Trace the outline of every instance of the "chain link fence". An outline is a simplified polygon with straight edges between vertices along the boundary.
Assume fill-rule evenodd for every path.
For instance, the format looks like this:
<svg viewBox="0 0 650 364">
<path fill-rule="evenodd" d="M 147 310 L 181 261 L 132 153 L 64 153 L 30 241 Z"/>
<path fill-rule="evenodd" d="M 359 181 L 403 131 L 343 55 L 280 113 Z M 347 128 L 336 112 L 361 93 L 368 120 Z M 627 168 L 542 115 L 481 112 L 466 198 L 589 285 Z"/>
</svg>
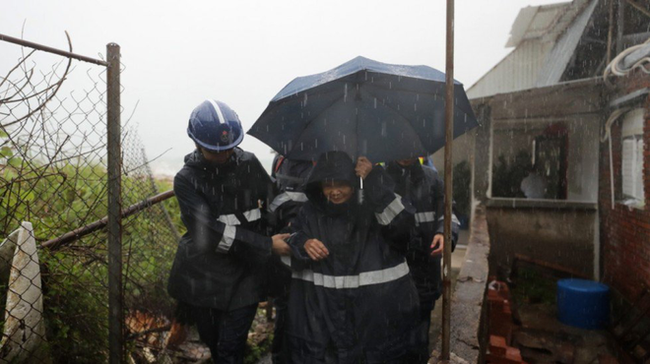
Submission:
<svg viewBox="0 0 650 364">
<path fill-rule="evenodd" d="M 122 361 L 127 350 L 132 361 L 150 361 L 153 354 L 169 344 L 173 304 L 166 293 L 166 282 L 179 236 L 163 204 L 155 203 L 172 196 L 170 192 L 153 199 L 159 193 L 148 165 L 145 153 L 134 127 L 128 125 L 121 132 L 121 204 L 117 206 L 122 212 L 121 241 L 121 276 L 110 284 L 118 288 L 118 312 L 109 311 L 109 238 L 106 227 L 108 221 L 110 181 L 109 172 L 107 136 L 108 123 L 107 62 L 95 60 L 96 65 L 88 65 L 89 59 L 42 46 L 36 47 L 39 51 L 0 41 L 2 55 L 17 54 L 15 63 L 0 72 L 0 242 L 0 307 L 3 313 L 1 323 L 0 362 L 89 363 Z M 117 331 L 118 354 L 109 343 L 109 335 L 115 335 L 115 327 Z M 121 318 L 116 326 L 111 326 L 115 318 Z"/>
</svg>

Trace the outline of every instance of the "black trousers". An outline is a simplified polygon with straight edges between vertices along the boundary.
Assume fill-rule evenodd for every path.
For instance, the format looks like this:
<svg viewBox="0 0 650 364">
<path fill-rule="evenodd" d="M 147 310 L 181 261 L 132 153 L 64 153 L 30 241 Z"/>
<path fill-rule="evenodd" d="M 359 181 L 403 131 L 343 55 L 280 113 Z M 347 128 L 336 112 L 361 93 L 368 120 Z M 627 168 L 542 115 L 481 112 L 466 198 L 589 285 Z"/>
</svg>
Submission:
<svg viewBox="0 0 650 364">
<path fill-rule="evenodd" d="M 435 301 L 431 300 L 424 301 L 420 301 L 420 319 L 414 331 L 414 336 L 412 340 L 412 350 L 409 362 L 416 364 L 425 364 L 428 362 L 430 354 L 428 347 L 429 347 L 429 333 L 431 322 L 431 313 L 435 306 Z"/>
<path fill-rule="evenodd" d="M 191 312 L 192 320 L 197 326 L 200 338 L 210 349 L 214 363 L 219 364 L 243 364 L 245 346 L 249 331 L 257 310 L 257 304 L 252 305 L 230 311 L 224 311 L 210 308 L 191 306 Z"/>
</svg>

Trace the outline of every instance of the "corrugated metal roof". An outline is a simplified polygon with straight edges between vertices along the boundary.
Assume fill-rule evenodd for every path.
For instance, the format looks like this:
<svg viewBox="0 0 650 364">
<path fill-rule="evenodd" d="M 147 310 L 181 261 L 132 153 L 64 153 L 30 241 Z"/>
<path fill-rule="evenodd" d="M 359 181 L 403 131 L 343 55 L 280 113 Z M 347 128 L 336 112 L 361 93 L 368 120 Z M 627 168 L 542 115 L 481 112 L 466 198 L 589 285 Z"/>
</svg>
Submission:
<svg viewBox="0 0 650 364">
<path fill-rule="evenodd" d="M 598 0 L 591 0 L 585 10 L 571 24 L 566 31 L 558 40 L 551 51 L 546 58 L 544 65 L 539 73 L 535 86 L 539 87 L 551 85 L 558 83 L 568 64 L 572 57 L 598 2 Z M 578 6 L 585 2 L 577 0 L 575 2 Z"/>
<path fill-rule="evenodd" d="M 511 29 L 510 37 L 505 47 L 517 47 L 522 41 L 540 38 L 553 30 L 559 22 L 562 17 L 571 6 L 571 2 L 562 3 L 540 6 L 531 6 L 521 9 Z"/>
<path fill-rule="evenodd" d="M 599 0 L 575 0 L 569 3 L 563 3 L 541 6 L 522 8 L 513 26 L 508 44 L 517 47 L 466 91 L 470 99 L 558 83 L 572 56 Z"/>
</svg>

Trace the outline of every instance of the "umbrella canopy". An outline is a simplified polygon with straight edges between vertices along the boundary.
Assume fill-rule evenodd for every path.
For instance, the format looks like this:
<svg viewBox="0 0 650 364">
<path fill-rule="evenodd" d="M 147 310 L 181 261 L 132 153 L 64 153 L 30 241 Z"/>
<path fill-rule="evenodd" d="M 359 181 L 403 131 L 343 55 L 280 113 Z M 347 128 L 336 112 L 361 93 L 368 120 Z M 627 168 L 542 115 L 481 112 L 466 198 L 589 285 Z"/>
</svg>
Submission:
<svg viewBox="0 0 650 364">
<path fill-rule="evenodd" d="M 409 66 L 385 64 L 362 57 L 357 57 L 327 72 L 294 79 L 273 98 L 266 109 L 248 132 L 289 159 L 308 160 L 316 159 L 323 152 L 334 150 L 347 152 L 351 157 L 365 156 L 374 162 L 387 161 L 427 155 L 443 147 L 445 142 L 444 112 L 445 94 L 445 74 L 428 66 Z M 454 138 L 478 125 L 463 87 L 459 82 L 455 82 Z"/>
</svg>

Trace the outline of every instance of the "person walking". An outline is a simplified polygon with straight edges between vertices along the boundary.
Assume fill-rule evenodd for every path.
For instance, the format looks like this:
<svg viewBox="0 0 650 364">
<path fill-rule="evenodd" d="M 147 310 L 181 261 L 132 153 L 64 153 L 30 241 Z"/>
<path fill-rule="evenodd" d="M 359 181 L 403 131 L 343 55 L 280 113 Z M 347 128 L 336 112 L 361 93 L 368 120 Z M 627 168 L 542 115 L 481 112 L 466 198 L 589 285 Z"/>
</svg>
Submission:
<svg viewBox="0 0 650 364">
<path fill-rule="evenodd" d="M 220 101 L 205 100 L 192 111 L 187 130 L 188 136 L 195 142 L 196 150 L 185 157 L 185 163 L 174 179 L 174 191 L 180 207 L 181 218 L 188 231 L 180 240 L 168 283 L 169 294 L 178 301 L 178 317 L 180 322 L 196 324 L 201 340 L 209 347 L 214 363 L 242 363 L 246 341 L 259 301 L 266 298 L 264 279 L 266 264 L 272 254 L 289 254 L 289 247 L 284 241 L 288 234 L 278 234 L 268 237 L 266 231 L 263 205 L 267 203 L 273 188 L 270 178 L 255 156 L 237 147 L 242 141 L 244 134 L 239 117 L 229 106 Z"/>
<path fill-rule="evenodd" d="M 413 223 L 413 212 L 411 206 L 392 192 L 393 183 L 380 166 L 374 167 L 368 159 L 360 157 L 355 165 L 347 154 L 342 152 L 327 152 L 320 157 L 308 181 L 305 192 L 308 198 L 293 225 L 295 232 L 289 240 L 291 251 L 292 284 L 288 312 L 287 343 L 289 347 L 289 364 L 329 363 L 407 363 L 405 355 L 409 353 L 409 339 L 417 322 L 419 310 L 417 292 L 409 275 L 409 270 L 403 255 L 397 252 L 393 242 L 404 242 Z M 363 204 L 358 202 L 359 178 L 363 179 L 365 187 Z"/>
<path fill-rule="evenodd" d="M 290 160 L 279 154 L 273 160 L 271 178 L 275 182 L 278 193 L 270 204 L 268 210 L 273 214 L 276 231 L 280 233 L 291 231 L 292 221 L 296 218 L 301 207 L 308 200 L 303 190 L 308 177 L 314 166 L 314 162 L 307 161 Z M 291 271 L 276 259 L 274 259 L 270 271 L 270 278 L 271 296 L 273 296 L 273 304 L 276 313 L 274 323 L 274 333 L 271 351 L 273 364 L 285 364 L 287 360 L 287 349 L 285 341 L 285 333 L 287 317 L 287 309 L 291 280 Z"/>
<path fill-rule="evenodd" d="M 390 162 L 386 166 L 386 171 L 395 183 L 395 193 L 405 197 L 415 208 L 415 218 L 408 237 L 406 256 L 413 280 L 417 288 L 420 306 L 419 324 L 415 332 L 413 351 L 409 363 L 427 363 L 429 359 L 429 333 L 431 321 L 431 313 L 435 306 L 435 302 L 442 295 L 441 272 L 441 258 L 444 247 L 444 183 L 435 169 L 427 166 L 421 165 L 418 158 L 413 158 Z M 459 221 L 452 215 L 452 251 L 458 239 Z"/>
</svg>

